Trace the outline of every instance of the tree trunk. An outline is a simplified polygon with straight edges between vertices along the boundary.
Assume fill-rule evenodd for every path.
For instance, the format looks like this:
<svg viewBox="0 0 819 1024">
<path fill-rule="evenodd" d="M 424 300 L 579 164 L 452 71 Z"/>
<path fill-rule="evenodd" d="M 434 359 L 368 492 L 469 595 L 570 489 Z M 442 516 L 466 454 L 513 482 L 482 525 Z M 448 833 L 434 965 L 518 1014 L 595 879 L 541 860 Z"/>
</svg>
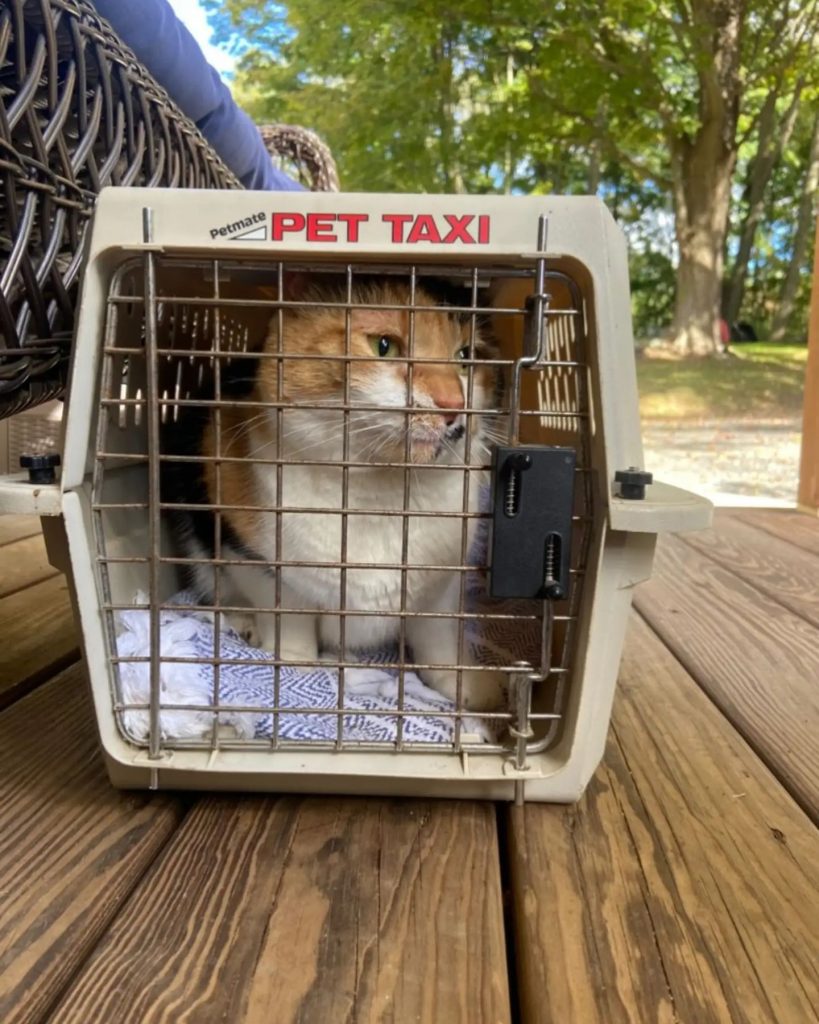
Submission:
<svg viewBox="0 0 819 1024">
<path fill-rule="evenodd" d="M 679 250 L 673 330 L 675 350 L 681 355 L 709 356 L 723 350 L 719 329 L 724 251 L 728 222 L 731 182 L 736 159 L 740 82 L 739 70 L 740 42 L 744 5 L 743 0 L 692 0 L 690 9 L 701 39 L 709 39 L 709 53 L 698 69 L 698 102 L 700 122 L 695 135 L 670 136 L 676 236 Z"/>
<path fill-rule="evenodd" d="M 504 164 L 503 193 L 511 196 L 514 178 L 515 163 L 512 144 L 511 134 L 507 134 L 505 143 Z M 512 93 L 516 72 L 513 53 L 507 54 L 506 73 L 506 108 L 508 123 L 511 125 L 514 114 L 513 108 Z"/>
<path fill-rule="evenodd" d="M 748 265 L 758 227 L 764 211 L 764 198 L 766 189 L 772 173 L 790 139 L 797 117 L 803 82 L 801 78 L 796 84 L 790 105 L 781 120 L 777 122 L 776 114 L 777 92 L 771 91 L 765 101 L 760 115 L 757 150 L 749 170 L 748 197 L 748 208 L 741 230 L 739 248 L 730 277 L 725 305 L 725 317 L 731 323 L 738 318 L 744 292 Z"/>
<path fill-rule="evenodd" d="M 808 243 L 813 229 L 815 195 L 819 189 L 819 116 L 814 123 L 808 166 L 804 180 L 798 211 L 791 256 L 778 307 L 773 320 L 770 340 L 780 342 L 785 339 L 799 284 L 803 272 Z"/>
<path fill-rule="evenodd" d="M 673 327 L 674 349 L 681 355 L 703 356 L 721 352 L 723 348 L 719 327 L 724 249 L 727 227 L 731 178 L 734 160 L 732 154 L 709 154 L 707 140 L 700 139 L 698 147 L 688 147 L 690 151 L 679 158 L 680 179 L 675 185 L 675 193 L 680 192 L 676 202 L 675 223 L 679 254 Z"/>
</svg>

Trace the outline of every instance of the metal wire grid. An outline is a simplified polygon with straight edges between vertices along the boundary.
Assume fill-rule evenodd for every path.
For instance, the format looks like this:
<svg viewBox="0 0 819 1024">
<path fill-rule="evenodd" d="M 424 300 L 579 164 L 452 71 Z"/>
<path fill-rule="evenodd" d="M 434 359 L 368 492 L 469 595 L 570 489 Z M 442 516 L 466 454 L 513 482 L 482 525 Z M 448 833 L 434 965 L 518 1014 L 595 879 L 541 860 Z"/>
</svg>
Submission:
<svg viewBox="0 0 819 1024">
<path fill-rule="evenodd" d="M 105 185 L 130 185 L 211 188 L 240 188 L 239 182 L 197 130 L 86 0 L 9 0 L 0 7 L 0 375 L 0 416 L 6 416 L 62 394 L 68 362 L 84 236 L 96 195 Z"/>
<path fill-rule="evenodd" d="M 454 618 L 457 622 L 459 658 L 450 668 L 458 677 L 451 745 L 434 744 L 435 752 L 515 753 L 520 765 L 529 753 L 546 749 L 556 740 L 572 667 L 591 539 L 593 505 L 588 374 L 582 297 L 574 282 L 562 274 L 518 266 L 381 266 L 348 263 L 335 268 L 346 288 L 346 300 L 337 304 L 345 317 L 344 370 L 344 399 L 333 407 L 343 416 L 343 459 L 297 459 L 299 465 L 341 467 L 342 495 L 339 507 L 320 509 L 321 514 L 342 517 L 339 560 L 327 563 L 282 557 L 282 517 L 317 513 L 314 507 L 228 504 L 221 493 L 221 467 L 236 459 L 221 450 L 220 417 L 236 400 L 222 395 L 224 366 L 249 358 L 274 360 L 279 368 L 275 401 L 243 401 L 244 408 L 269 411 L 281 439 L 283 415 L 295 406 L 282 394 L 287 365 L 317 357 L 281 349 L 286 312 L 312 303 L 287 297 L 286 271 L 329 271 L 326 264 L 318 268 L 159 257 L 148 251 L 138 267 L 123 268 L 113 280 L 109 295 L 92 497 L 100 594 L 106 621 L 114 709 L 122 730 L 122 711 L 147 709 L 152 720 L 148 754 L 158 757 L 164 748 L 381 749 L 429 751 L 429 745 L 405 739 L 405 723 L 416 713 L 405 706 L 405 673 L 441 665 L 411 662 L 406 633 L 408 619 Z M 413 509 L 409 430 L 404 456 L 377 465 L 403 473 L 403 508 L 349 508 L 350 472 L 375 465 L 356 461 L 350 454 L 350 413 L 367 408 L 350 400 L 350 371 L 358 357 L 350 351 L 350 323 L 355 277 L 377 271 L 408 282 L 409 343 L 406 405 L 389 411 L 412 415 L 412 374 L 427 361 L 415 353 L 415 322 L 426 307 L 415 302 L 419 280 L 431 274 L 461 281 L 469 299 L 453 309 L 469 320 L 469 354 L 475 357 L 476 323 L 488 312 L 479 299 L 484 284 L 528 277 L 547 303 L 550 286 L 569 292 L 569 309 L 544 309 L 544 337 L 525 374 L 537 380 L 538 403 L 512 417 L 498 397 L 488 410 L 473 407 L 475 362 L 469 362 L 466 393 L 465 465 L 424 467 L 463 476 L 463 501 L 460 511 Z M 254 611 L 275 615 L 277 653 L 281 648 L 282 569 L 337 568 L 340 582 L 338 606 L 320 611 L 339 620 L 339 650 L 344 652 L 347 617 L 384 616 L 385 610 L 348 608 L 346 578 L 349 570 L 390 569 L 401 573 L 401 607 L 388 615 L 399 620 L 398 662 L 382 666 L 399 671 L 397 710 L 365 712 L 397 719 L 396 740 L 372 745 L 344 737 L 346 671 L 374 664 L 339 655 L 332 665 L 339 675 L 336 740 L 331 744 L 288 740 L 280 737 L 280 714 L 328 714 L 328 709 L 281 707 L 281 670 L 286 660 L 220 659 L 219 637 L 225 614 Z M 516 443 L 519 425 L 547 432 L 571 433 L 577 452 L 571 598 L 556 607 L 549 602 L 529 602 L 512 610 L 474 612 L 465 607 L 466 576 L 484 568 L 469 562 L 468 524 L 489 514 L 469 508 L 470 479 L 489 470 L 487 460 L 473 458 L 474 415 L 498 422 Z M 163 573 L 195 562 L 215 567 L 214 603 L 197 607 L 214 615 L 216 635 L 212 657 L 171 660 L 214 666 L 212 703 L 195 709 L 213 713 L 211 736 L 198 740 L 162 740 L 159 711 L 188 709 L 187 705 L 160 702 L 160 612 L 187 609 L 170 603 L 159 579 Z M 162 423 L 177 420 L 187 408 L 211 407 L 217 443 L 214 467 L 216 501 L 200 507 L 214 514 L 214 558 L 202 560 L 161 553 L 161 514 L 174 507 L 160 497 L 160 465 L 186 460 L 161 452 Z M 490 666 L 507 673 L 517 686 L 518 701 L 479 715 L 495 725 L 498 742 L 475 744 L 465 726 L 462 673 L 474 668 L 463 655 L 465 626 L 469 622 L 506 624 L 536 623 L 540 641 L 539 663 Z M 222 516 L 247 509 L 274 515 L 277 558 L 264 561 L 273 572 L 274 601 L 265 609 L 229 604 L 220 600 L 220 567 L 255 562 L 224 558 Z M 151 654 L 142 658 L 119 658 L 116 647 L 116 612 L 134 607 L 133 596 L 112 585 L 113 569 L 135 566 L 149 583 Z M 409 522 L 426 516 L 456 518 L 462 527 L 458 565 L 415 564 L 409 561 Z M 402 517 L 402 555 L 397 563 L 351 561 L 348 554 L 349 523 L 357 517 Z M 226 665 L 273 665 L 273 705 L 226 708 L 220 701 L 220 675 Z M 459 606 L 453 613 L 409 609 L 406 578 L 411 571 L 454 571 L 460 575 Z M 145 517 L 150 519 L 148 550 L 116 555 L 107 554 L 107 517 L 114 513 Z M 271 712 L 273 721 L 272 739 L 238 741 L 216 727 L 220 711 Z M 151 663 L 151 698 L 148 705 L 123 702 L 118 668 L 125 660 Z M 107 484 L 115 470 L 138 465 L 148 469 L 147 489 L 130 500 L 110 500 Z M 278 348 L 272 354 L 255 352 L 247 317 L 258 311 L 277 323 Z M 276 299 L 232 295 L 235 282 L 260 279 L 276 280 Z M 294 461 L 282 455 L 279 439 L 275 457 L 252 459 L 276 472 L 276 494 L 281 496 L 283 472 Z M 486 361 L 513 379 L 526 362 L 508 352 Z M 492 308 L 492 316 L 523 322 L 532 312 L 525 304 Z M 163 286 L 166 278 L 182 269 L 200 284 L 193 290 Z M 286 608 L 287 615 L 316 615 L 316 608 Z M 535 706 L 519 698 L 535 682 Z M 321 403 L 300 403 L 300 409 L 320 409 Z"/>
</svg>

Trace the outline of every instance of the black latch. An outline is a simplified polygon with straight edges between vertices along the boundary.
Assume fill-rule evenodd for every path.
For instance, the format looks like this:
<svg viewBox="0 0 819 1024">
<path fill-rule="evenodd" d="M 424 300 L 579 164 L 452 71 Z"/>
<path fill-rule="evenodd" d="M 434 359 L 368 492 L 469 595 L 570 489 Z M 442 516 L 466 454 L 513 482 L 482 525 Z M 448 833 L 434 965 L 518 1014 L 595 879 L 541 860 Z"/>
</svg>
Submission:
<svg viewBox="0 0 819 1024">
<path fill-rule="evenodd" d="M 498 447 L 493 452 L 493 518 L 490 575 L 490 595 L 497 598 L 534 598 L 560 600 L 568 598 L 576 456 L 574 449 L 540 446 Z"/>
<path fill-rule="evenodd" d="M 19 460 L 21 468 L 28 469 L 29 482 L 33 484 L 50 484 L 56 481 L 56 469 L 61 461 L 59 453 L 51 452 L 52 453 L 28 454 L 21 455 Z"/>
</svg>

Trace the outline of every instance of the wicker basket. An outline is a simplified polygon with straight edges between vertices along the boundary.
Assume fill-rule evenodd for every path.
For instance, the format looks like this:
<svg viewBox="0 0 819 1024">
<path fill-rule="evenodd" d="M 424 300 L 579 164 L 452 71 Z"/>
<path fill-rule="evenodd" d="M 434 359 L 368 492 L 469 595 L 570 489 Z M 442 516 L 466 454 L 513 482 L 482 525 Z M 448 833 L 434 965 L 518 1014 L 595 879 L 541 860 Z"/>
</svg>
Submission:
<svg viewBox="0 0 819 1024">
<path fill-rule="evenodd" d="M 97 192 L 105 185 L 135 185 L 214 188 L 241 188 L 237 178 L 89 4 L 78 0 L 9 0 L 0 11 L 0 251 L 0 418 L 62 394 L 70 347 L 85 231 Z"/>
</svg>

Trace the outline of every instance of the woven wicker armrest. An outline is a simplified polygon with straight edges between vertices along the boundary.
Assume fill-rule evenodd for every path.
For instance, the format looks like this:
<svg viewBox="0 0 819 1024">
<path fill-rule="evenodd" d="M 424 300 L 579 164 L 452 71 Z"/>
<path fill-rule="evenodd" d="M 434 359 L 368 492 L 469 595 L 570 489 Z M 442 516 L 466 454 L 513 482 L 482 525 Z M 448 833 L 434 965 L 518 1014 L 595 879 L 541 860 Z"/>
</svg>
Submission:
<svg viewBox="0 0 819 1024">
<path fill-rule="evenodd" d="M 340 186 L 336 163 L 328 146 L 313 131 L 296 125 L 280 124 L 259 125 L 259 131 L 275 165 L 279 167 L 313 191 L 338 191 Z"/>
<path fill-rule="evenodd" d="M 9 0 L 0 11 L 0 340 L 0 418 L 62 394 L 71 341 L 84 234 L 97 192 L 106 185 L 220 188 L 240 188 L 240 183 L 198 131 L 85 0 Z"/>
</svg>

